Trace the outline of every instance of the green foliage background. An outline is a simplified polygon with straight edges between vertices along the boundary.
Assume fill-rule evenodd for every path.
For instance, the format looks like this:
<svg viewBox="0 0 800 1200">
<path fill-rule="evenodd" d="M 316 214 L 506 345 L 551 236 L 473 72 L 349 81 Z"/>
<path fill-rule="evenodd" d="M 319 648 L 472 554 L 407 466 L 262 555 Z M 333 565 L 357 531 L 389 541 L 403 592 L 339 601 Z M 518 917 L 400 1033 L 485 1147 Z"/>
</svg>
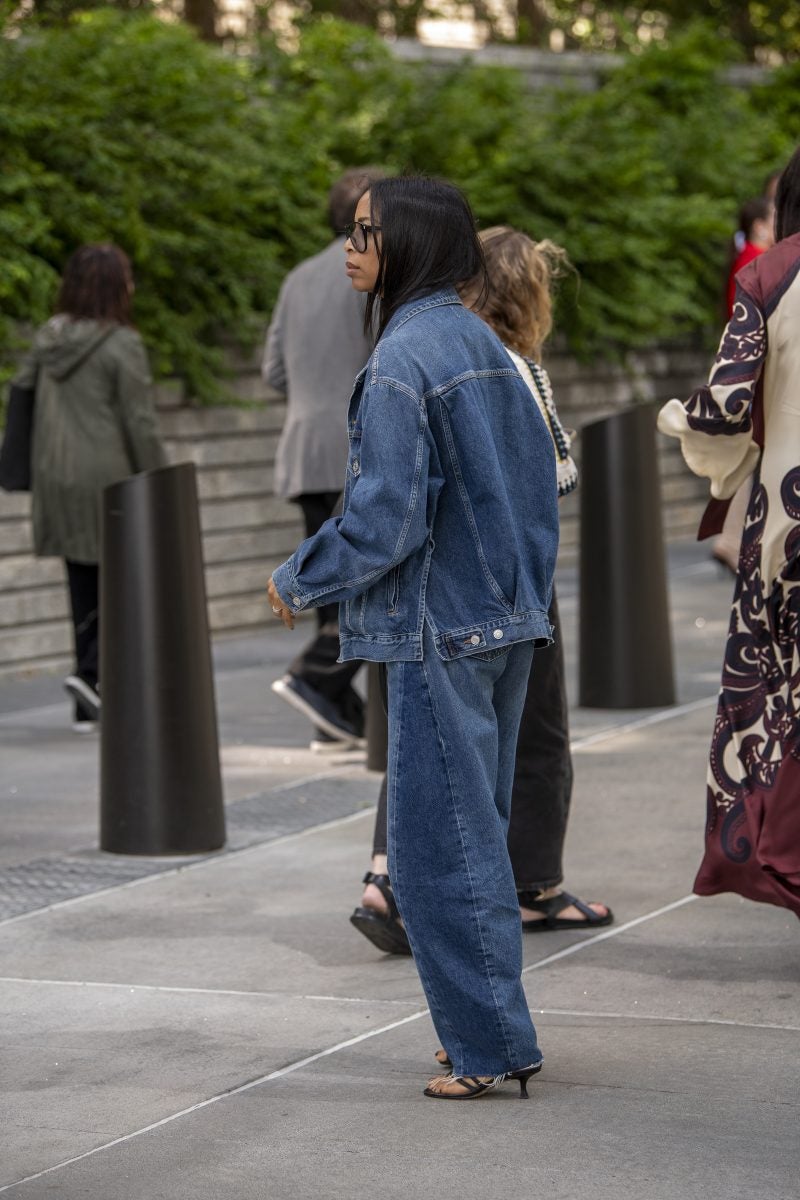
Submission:
<svg viewBox="0 0 800 1200">
<path fill-rule="evenodd" d="M 301 27 L 298 49 L 290 54 L 268 41 L 246 57 L 200 43 L 188 28 L 151 17 L 98 9 L 73 17 L 67 26 L 24 30 L 22 36 L 0 38 L 0 353 L 13 353 L 20 322 L 37 325 L 50 311 L 63 261 L 81 242 L 112 239 L 134 259 L 137 281 L 136 317 L 160 374 L 180 373 L 192 394 L 205 401 L 219 399 L 224 346 L 252 342 L 266 319 L 286 269 L 327 243 L 326 190 L 342 168 L 362 162 L 447 176 L 465 190 L 482 224 L 509 223 L 566 246 L 580 279 L 563 288 L 559 326 L 578 353 L 616 355 L 638 345 L 716 324 L 726 246 L 740 201 L 760 192 L 767 173 L 783 162 L 800 138 L 800 66 L 788 67 L 749 93 L 725 84 L 721 75 L 733 51 L 704 25 L 690 26 L 680 37 L 625 60 L 595 93 L 530 91 L 515 70 L 467 65 L 450 70 L 398 62 L 382 42 L 365 28 L 325 18 Z"/>
</svg>

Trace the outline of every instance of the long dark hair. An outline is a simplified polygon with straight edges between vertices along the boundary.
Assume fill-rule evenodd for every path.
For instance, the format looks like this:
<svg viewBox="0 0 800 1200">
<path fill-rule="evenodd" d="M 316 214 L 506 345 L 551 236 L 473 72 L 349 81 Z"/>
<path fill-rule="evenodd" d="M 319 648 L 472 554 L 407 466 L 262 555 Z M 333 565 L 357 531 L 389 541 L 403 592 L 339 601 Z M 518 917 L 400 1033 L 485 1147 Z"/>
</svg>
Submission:
<svg viewBox="0 0 800 1200">
<path fill-rule="evenodd" d="M 82 246 L 73 253 L 66 265 L 56 306 L 56 312 L 66 314 L 75 319 L 88 318 L 117 322 L 123 325 L 131 325 L 132 270 L 127 256 L 116 244 L 89 244 Z"/>
<path fill-rule="evenodd" d="M 776 241 L 800 232 L 800 147 L 797 148 L 781 174 L 776 190 L 775 201 L 776 214 L 775 227 Z"/>
<path fill-rule="evenodd" d="M 377 337 L 382 335 L 393 314 L 409 300 L 471 280 L 480 280 L 480 292 L 486 292 L 486 271 L 483 253 L 470 207 L 464 196 L 453 185 L 437 179 L 413 176 L 380 179 L 370 187 L 371 221 L 380 227 L 378 274 L 374 291 L 368 296 L 364 328 L 371 331 L 375 306 L 380 300 L 380 320 Z"/>
</svg>

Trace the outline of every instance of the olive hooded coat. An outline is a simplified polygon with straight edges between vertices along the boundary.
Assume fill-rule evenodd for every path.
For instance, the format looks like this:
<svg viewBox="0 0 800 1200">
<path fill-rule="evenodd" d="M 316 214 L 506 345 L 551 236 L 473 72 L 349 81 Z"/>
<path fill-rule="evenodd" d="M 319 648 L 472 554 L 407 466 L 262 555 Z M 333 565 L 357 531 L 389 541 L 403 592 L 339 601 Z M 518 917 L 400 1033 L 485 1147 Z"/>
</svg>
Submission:
<svg viewBox="0 0 800 1200">
<path fill-rule="evenodd" d="M 34 545 L 36 556 L 56 556 L 80 563 L 96 563 L 99 558 L 99 518 L 101 493 L 105 487 L 135 473 L 167 465 L 167 458 L 157 430 L 149 365 L 140 335 L 134 329 L 113 322 L 71 318 L 61 313 L 43 325 L 14 383 L 36 391 L 32 459 L 32 504 Z"/>
</svg>

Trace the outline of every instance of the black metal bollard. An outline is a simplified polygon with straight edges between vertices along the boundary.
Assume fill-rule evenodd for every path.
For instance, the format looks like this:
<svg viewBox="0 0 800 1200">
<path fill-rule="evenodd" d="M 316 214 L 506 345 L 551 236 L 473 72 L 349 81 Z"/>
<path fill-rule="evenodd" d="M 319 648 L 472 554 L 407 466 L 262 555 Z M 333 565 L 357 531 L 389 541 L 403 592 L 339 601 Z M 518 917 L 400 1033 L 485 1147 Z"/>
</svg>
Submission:
<svg viewBox="0 0 800 1200">
<path fill-rule="evenodd" d="M 369 770 L 386 772 L 387 767 L 388 739 L 388 723 L 386 711 L 384 706 L 385 702 L 384 688 L 381 679 L 382 664 L 369 662 L 367 680 L 367 701 L 365 727 L 367 742 L 367 766 Z"/>
<path fill-rule="evenodd" d="M 215 850 L 225 843 L 225 829 L 214 692 L 194 464 L 186 463 L 136 475 L 106 489 L 103 497 L 100 624 L 102 684 L 100 849 L 116 853 L 143 855 L 189 854 Z"/>
<path fill-rule="evenodd" d="M 631 708 L 672 705 L 675 695 L 655 431 L 656 407 L 643 404 L 584 427 L 581 433 L 580 646 L 579 675 L 579 704 L 590 707 Z"/>
</svg>

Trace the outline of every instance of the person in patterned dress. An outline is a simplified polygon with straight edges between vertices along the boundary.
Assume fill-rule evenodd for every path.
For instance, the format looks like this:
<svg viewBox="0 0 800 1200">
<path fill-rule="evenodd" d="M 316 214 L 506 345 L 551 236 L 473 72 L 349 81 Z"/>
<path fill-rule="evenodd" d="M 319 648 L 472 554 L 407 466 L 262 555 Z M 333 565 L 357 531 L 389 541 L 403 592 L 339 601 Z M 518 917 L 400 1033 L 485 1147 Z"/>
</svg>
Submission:
<svg viewBox="0 0 800 1200">
<path fill-rule="evenodd" d="M 705 853 L 693 890 L 702 896 L 726 892 L 788 908 L 800 917 L 800 147 L 779 179 L 776 197 L 776 244 L 737 274 L 734 310 L 722 337 L 708 383 L 683 403 L 673 399 L 660 410 L 658 425 L 663 433 L 679 438 L 685 460 L 694 473 L 709 478 L 712 499 L 701 526 L 700 537 L 718 532 L 729 500 L 752 471 L 755 477 L 743 534 L 708 769 Z"/>
</svg>

